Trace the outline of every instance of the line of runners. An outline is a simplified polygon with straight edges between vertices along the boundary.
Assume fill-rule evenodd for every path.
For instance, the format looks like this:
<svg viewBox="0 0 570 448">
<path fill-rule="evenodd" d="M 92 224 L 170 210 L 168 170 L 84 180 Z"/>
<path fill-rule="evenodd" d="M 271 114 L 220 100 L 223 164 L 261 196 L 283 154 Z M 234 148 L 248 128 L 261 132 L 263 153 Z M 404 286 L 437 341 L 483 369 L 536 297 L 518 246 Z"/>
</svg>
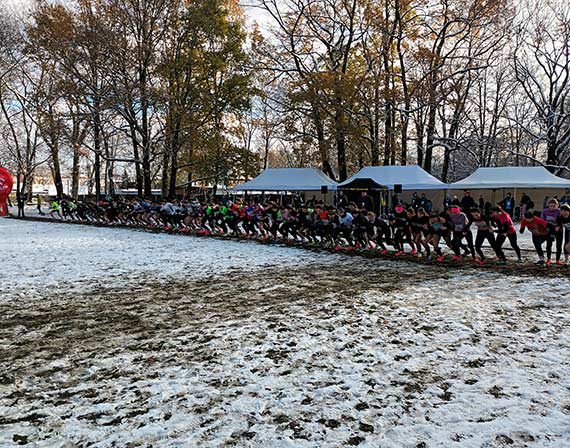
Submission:
<svg viewBox="0 0 570 448">
<path fill-rule="evenodd" d="M 388 246 L 392 246 L 396 256 L 402 256 L 406 250 L 430 261 L 433 255 L 438 262 L 445 261 L 442 242 L 452 251 L 452 260 L 457 261 L 464 257 L 472 258 L 476 263 L 484 264 L 488 258 L 483 246 L 485 240 L 501 265 L 507 262 L 503 247 L 507 239 L 519 262 L 523 261 L 517 238 L 517 232 L 510 215 L 497 204 L 487 216 L 479 209 L 463 210 L 458 206 L 452 206 L 444 212 L 428 213 L 421 207 L 416 210 L 399 203 L 388 216 L 378 216 L 374 213 L 351 204 L 345 208 L 336 208 L 318 202 L 310 206 L 303 205 L 297 208 L 270 203 L 262 205 L 253 201 L 239 202 L 223 199 L 216 203 L 201 203 L 196 199 L 188 201 L 108 200 L 96 204 L 91 202 L 75 202 L 69 198 L 51 202 L 49 214 L 52 218 L 115 225 L 125 225 L 185 233 L 232 235 L 251 238 L 295 241 L 313 245 L 321 245 L 338 250 L 345 248 L 349 250 L 372 249 L 388 253 Z M 557 199 L 552 199 L 542 212 L 527 211 L 521 221 L 520 234 L 529 231 L 538 257 L 537 264 L 550 265 L 553 255 L 555 264 L 568 264 L 570 252 L 570 205 L 559 206 Z M 474 224 L 476 231 L 475 236 L 471 229 Z"/>
</svg>

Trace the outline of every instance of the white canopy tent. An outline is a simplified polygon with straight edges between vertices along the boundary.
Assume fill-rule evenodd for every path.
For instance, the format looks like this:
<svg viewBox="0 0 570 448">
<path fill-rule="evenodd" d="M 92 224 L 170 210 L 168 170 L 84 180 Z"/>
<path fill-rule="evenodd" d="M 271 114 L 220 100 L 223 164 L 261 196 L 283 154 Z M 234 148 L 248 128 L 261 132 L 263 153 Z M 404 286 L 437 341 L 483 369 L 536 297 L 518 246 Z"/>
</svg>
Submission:
<svg viewBox="0 0 570 448">
<path fill-rule="evenodd" d="M 460 181 L 450 184 L 449 188 L 453 190 L 506 189 L 570 189 L 570 180 L 565 179 L 555 176 L 543 167 L 494 167 L 492 168 L 479 168 L 471 175 Z"/>
<path fill-rule="evenodd" d="M 406 202 L 410 201 L 414 192 L 424 193 L 437 210 L 443 202 L 445 191 L 448 186 L 427 172 L 417 165 L 408 165 L 406 166 L 379 166 L 365 167 L 344 182 L 339 184 L 339 188 L 350 183 L 357 179 L 363 179 L 367 178 L 371 179 L 377 183 L 387 187 L 389 191 L 386 199 L 389 206 L 393 197 L 391 193 L 393 193 L 396 185 L 400 185 L 402 189 L 402 193 L 398 193 L 398 198 Z"/>
<path fill-rule="evenodd" d="M 246 192 L 262 192 L 275 193 L 298 192 L 310 192 L 321 199 L 332 199 L 332 191 L 336 190 L 337 183 L 320 171 L 313 168 L 275 168 L 264 170 L 262 173 L 252 180 L 237 186 L 233 189 L 235 193 Z M 328 194 L 321 194 L 322 187 L 327 187 Z"/>
<path fill-rule="evenodd" d="M 313 168 L 273 168 L 265 170 L 255 178 L 245 183 L 235 187 L 233 191 L 257 191 L 274 192 L 297 191 L 320 191 L 322 186 L 326 186 L 330 190 L 336 189 L 337 183 L 320 171 Z"/>
<path fill-rule="evenodd" d="M 346 181 L 338 185 L 342 186 L 360 178 L 369 178 L 382 185 L 387 186 L 390 190 L 394 190 L 394 185 L 401 185 L 403 191 L 432 190 L 445 190 L 448 186 L 427 172 L 417 165 L 410 165 L 408 166 L 382 166 L 364 167 Z"/>
<path fill-rule="evenodd" d="M 534 209 L 542 209 L 548 198 L 558 197 L 560 200 L 570 192 L 570 180 L 565 179 L 555 176 L 543 167 L 493 167 L 489 168 L 479 168 L 474 173 L 462 180 L 449 185 L 451 192 L 459 197 L 464 190 L 477 191 L 477 195 L 492 204 L 500 203 L 510 192 L 515 202 L 515 208 L 519 205 L 522 194 L 529 196 L 535 205 Z"/>
</svg>

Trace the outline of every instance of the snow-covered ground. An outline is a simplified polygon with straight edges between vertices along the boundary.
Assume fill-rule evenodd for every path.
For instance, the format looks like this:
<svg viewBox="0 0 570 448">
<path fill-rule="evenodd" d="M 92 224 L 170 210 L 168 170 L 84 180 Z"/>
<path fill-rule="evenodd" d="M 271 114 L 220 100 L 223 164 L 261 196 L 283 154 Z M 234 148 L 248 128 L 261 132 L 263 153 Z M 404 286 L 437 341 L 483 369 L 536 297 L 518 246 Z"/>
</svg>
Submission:
<svg viewBox="0 0 570 448">
<path fill-rule="evenodd" d="M 130 230 L 0 220 L 0 239 L 4 254 L 12 254 L 0 272 L 0 447 L 27 442 L 30 446 L 277 447 L 334 447 L 356 445 L 367 447 L 570 447 L 570 297 L 567 278 L 509 277 L 472 270 L 449 272 L 439 267 L 304 252 L 300 250 L 236 242 L 152 234 Z"/>
</svg>

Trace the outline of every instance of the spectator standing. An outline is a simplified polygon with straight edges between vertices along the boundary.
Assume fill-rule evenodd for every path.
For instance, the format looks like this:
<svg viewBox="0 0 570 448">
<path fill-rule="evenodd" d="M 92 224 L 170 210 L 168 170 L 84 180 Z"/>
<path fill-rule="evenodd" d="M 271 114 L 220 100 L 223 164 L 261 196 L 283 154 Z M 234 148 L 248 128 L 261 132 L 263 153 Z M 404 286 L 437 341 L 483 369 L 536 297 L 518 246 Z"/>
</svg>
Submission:
<svg viewBox="0 0 570 448">
<path fill-rule="evenodd" d="M 24 195 L 21 194 L 20 191 L 17 191 L 16 196 L 18 211 L 18 217 L 25 217 L 25 202 Z"/>
<path fill-rule="evenodd" d="M 412 196 L 412 208 L 416 211 L 420 208 L 421 204 L 421 202 L 417 192 L 414 192 Z"/>
<path fill-rule="evenodd" d="M 461 201 L 461 208 L 464 213 L 468 214 L 472 210 L 476 208 L 476 204 L 475 201 L 472 196 L 471 196 L 469 191 L 466 191 Z"/>
<path fill-rule="evenodd" d="M 451 198 L 447 195 L 446 195 L 443 202 L 443 209 L 444 211 L 449 209 L 451 205 Z"/>
<path fill-rule="evenodd" d="M 38 214 L 41 216 L 45 216 L 45 214 L 42 210 L 42 205 L 43 201 L 41 196 L 42 195 L 38 194 L 37 199 L 37 206 Z"/>
<path fill-rule="evenodd" d="M 520 209 L 520 213 L 521 219 L 522 219 L 528 210 L 532 209 L 534 206 L 534 204 L 529 196 L 525 193 L 523 193 L 519 204 Z"/>
<path fill-rule="evenodd" d="M 358 205 L 360 209 L 364 209 L 368 211 L 374 211 L 374 202 L 372 198 L 366 191 L 362 191 L 358 203 Z"/>
<path fill-rule="evenodd" d="M 501 201 L 499 203 L 505 212 L 507 212 L 511 217 L 512 218 L 514 214 L 515 203 L 514 199 L 511 194 L 512 193 L 507 193 L 506 197 Z"/>
<path fill-rule="evenodd" d="M 337 200 L 337 207 L 342 208 L 346 208 L 348 205 L 348 200 L 346 196 L 343 191 L 339 191 L 338 193 Z"/>
</svg>

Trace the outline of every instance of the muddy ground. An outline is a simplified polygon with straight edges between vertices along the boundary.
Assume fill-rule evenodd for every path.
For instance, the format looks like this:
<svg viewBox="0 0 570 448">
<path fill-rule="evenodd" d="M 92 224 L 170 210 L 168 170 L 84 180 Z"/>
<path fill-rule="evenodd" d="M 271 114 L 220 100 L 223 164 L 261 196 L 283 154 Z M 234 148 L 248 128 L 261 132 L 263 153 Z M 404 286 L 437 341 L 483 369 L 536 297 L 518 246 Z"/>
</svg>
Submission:
<svg viewBox="0 0 570 448">
<path fill-rule="evenodd" d="M 83 288 L 54 287 L 27 294 L 28 286 L 0 301 L 0 445 L 131 447 L 179 446 L 326 447 L 355 446 L 384 447 L 433 447 L 570 446 L 570 320 L 567 287 L 553 279 L 541 280 L 471 271 L 451 273 L 438 269 L 337 256 L 333 260 L 302 263 L 298 266 L 268 266 L 246 271 L 236 268 L 198 278 L 162 278 L 145 272 L 125 285 L 112 281 Z"/>
</svg>

